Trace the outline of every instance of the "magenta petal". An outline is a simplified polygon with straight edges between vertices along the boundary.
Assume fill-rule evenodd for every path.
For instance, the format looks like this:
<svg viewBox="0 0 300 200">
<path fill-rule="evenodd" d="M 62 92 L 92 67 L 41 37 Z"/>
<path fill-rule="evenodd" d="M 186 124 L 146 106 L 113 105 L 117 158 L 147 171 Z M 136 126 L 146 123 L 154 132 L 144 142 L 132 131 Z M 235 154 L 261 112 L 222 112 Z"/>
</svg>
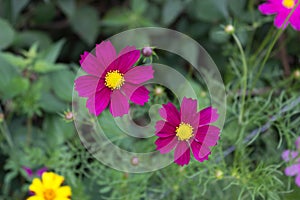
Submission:
<svg viewBox="0 0 300 200">
<path fill-rule="evenodd" d="M 192 151 L 195 158 L 197 160 L 200 162 L 204 162 L 203 161 L 208 159 L 208 155 L 211 153 L 209 147 L 204 144 L 202 144 L 194 140 L 193 142 L 192 140 L 191 147 Z"/>
<path fill-rule="evenodd" d="M 131 101 L 135 103 L 140 105 L 144 105 L 147 101 L 148 103 L 149 97 L 149 93 L 150 93 L 147 89 L 146 87 L 142 86 L 140 87 L 136 90 L 135 91 L 130 98 Z"/>
<path fill-rule="evenodd" d="M 288 176 L 295 176 L 295 175 L 300 173 L 300 164 L 296 164 L 292 165 L 286 168 L 285 170 L 285 174 Z"/>
<path fill-rule="evenodd" d="M 89 52 L 85 51 L 82 55 L 80 55 L 81 58 L 79 62 L 81 65 L 82 63 L 87 56 L 88 56 Z"/>
<path fill-rule="evenodd" d="M 159 114 L 162 115 L 160 116 L 170 123 L 175 126 L 178 126 L 180 123 L 180 117 L 179 113 L 177 109 L 173 104 L 169 102 L 169 103 L 163 105 L 163 107 L 159 110 Z"/>
<path fill-rule="evenodd" d="M 27 167 L 24 166 L 22 167 L 24 171 L 25 171 L 28 176 L 28 177 L 32 177 L 33 173 L 31 169 Z"/>
<path fill-rule="evenodd" d="M 120 56 L 129 52 L 136 50 L 136 47 L 134 46 L 127 46 L 121 50 L 119 54 L 119 56 Z"/>
<path fill-rule="evenodd" d="M 181 104 L 181 112 L 180 110 L 181 116 L 181 122 L 187 123 L 191 125 L 193 127 L 198 127 L 199 120 L 199 116 L 197 112 L 197 101 L 190 98 L 188 98 L 184 97 Z"/>
<path fill-rule="evenodd" d="M 168 132 L 164 130 L 162 130 L 162 131 L 157 133 L 156 136 L 163 138 L 173 136 L 174 137 L 176 135 L 175 132 Z"/>
<path fill-rule="evenodd" d="M 266 15 L 275 14 L 277 13 L 279 9 L 278 10 L 278 6 L 277 6 L 273 3 L 265 3 L 261 5 L 258 8 L 260 12 Z"/>
<path fill-rule="evenodd" d="M 88 53 L 83 60 L 83 63 L 82 61 L 81 65 L 83 69 L 83 70 L 89 74 L 99 77 L 101 77 L 103 72 L 104 72 L 104 67 L 100 65 L 99 61 L 98 60 L 95 56 L 90 53 Z"/>
<path fill-rule="evenodd" d="M 174 162 L 181 166 L 186 165 L 189 163 L 190 159 L 190 149 L 188 143 L 184 141 L 182 141 L 178 143 L 175 149 L 174 156 Z"/>
<path fill-rule="evenodd" d="M 198 161 L 202 162 L 206 160 L 208 160 L 209 156 L 211 153 L 210 151 L 209 153 Z"/>
<path fill-rule="evenodd" d="M 281 27 L 285 28 L 286 28 L 289 22 L 287 22 L 284 26 L 284 27 L 283 26 L 283 25 L 285 21 L 288 16 L 288 12 L 286 15 L 286 12 L 280 12 L 280 14 L 279 12 L 275 18 L 274 23 L 274 25 L 278 28 L 283 28 Z"/>
<path fill-rule="evenodd" d="M 215 122 L 218 118 L 219 116 L 217 112 L 217 109 L 215 109 L 212 107 L 208 107 L 200 111 L 199 121 L 199 125 L 203 125 Z"/>
<path fill-rule="evenodd" d="M 119 70 L 121 73 L 126 74 L 126 73 L 130 68 L 131 67 L 137 62 L 140 57 L 140 52 L 139 50 L 135 50 L 127 53 L 123 54 L 117 58 L 111 63 L 107 69 L 107 71 L 114 70 Z M 125 76 L 124 75 L 125 82 L 127 81 Z"/>
<path fill-rule="evenodd" d="M 294 12 L 290 19 L 290 23 L 292 27 L 296 30 L 300 31 L 300 6 L 298 6 L 298 7 Z"/>
<path fill-rule="evenodd" d="M 89 97 L 86 103 L 86 107 L 89 109 L 90 113 L 95 115 L 97 116 L 107 107 L 110 100 L 111 90 L 105 87 L 104 88 L 96 93 Z"/>
<path fill-rule="evenodd" d="M 137 84 L 141 84 L 153 78 L 154 76 L 154 69 L 153 71 L 152 66 L 138 66 L 129 70 L 124 76 L 125 81 L 130 83 Z"/>
<path fill-rule="evenodd" d="M 195 137 L 197 141 L 198 142 L 203 143 L 208 146 L 214 146 L 216 145 L 218 140 L 219 140 L 220 129 L 218 128 L 219 127 L 206 125 L 204 126 L 199 127 Z"/>
<path fill-rule="evenodd" d="M 75 82 L 75 90 L 78 91 L 79 96 L 84 97 L 88 97 L 100 90 L 104 87 L 104 82 L 97 77 L 89 75 L 79 76 L 74 82 Z"/>
<path fill-rule="evenodd" d="M 114 47 L 110 41 L 104 41 L 99 44 L 96 45 L 96 56 L 100 63 L 102 67 L 107 68 L 117 57 L 116 51 Z"/>
<path fill-rule="evenodd" d="M 294 151 L 286 150 L 282 153 L 282 159 L 286 162 L 287 162 L 294 159 L 298 156 L 298 152 Z"/>
<path fill-rule="evenodd" d="M 44 172 L 48 171 L 49 170 L 45 167 L 42 168 L 38 170 L 37 169 L 36 175 L 37 173 L 37 176 L 41 177 Z"/>
<path fill-rule="evenodd" d="M 156 122 L 155 129 L 155 133 L 157 133 L 161 131 L 165 125 L 166 122 L 167 124 L 167 122 L 163 120 L 160 120 Z"/>
<path fill-rule="evenodd" d="M 300 187 L 300 173 L 298 173 L 298 175 L 296 177 L 295 182 L 298 187 Z"/>
<path fill-rule="evenodd" d="M 176 127 L 167 122 L 163 120 L 159 120 L 158 122 L 157 120 L 155 127 L 156 131 L 155 131 L 157 136 L 160 137 L 164 137 L 175 136 L 176 134 L 175 129 L 176 131 Z"/>
<path fill-rule="evenodd" d="M 121 91 L 125 94 L 128 99 L 134 103 L 140 105 L 144 105 L 147 101 L 148 103 L 149 97 L 149 91 L 143 86 L 133 85 L 129 83 L 127 83 L 122 86 Z"/>
<path fill-rule="evenodd" d="M 118 117 L 122 116 L 126 114 L 128 114 L 129 110 L 129 103 L 127 97 L 126 97 L 122 94 L 120 90 L 114 90 L 111 95 L 111 97 L 110 112 L 112 113 L 113 117 Z"/>
<path fill-rule="evenodd" d="M 169 136 L 171 137 L 158 138 L 155 142 L 156 148 L 156 150 L 160 151 L 161 154 L 169 153 L 176 145 L 178 142 L 177 138 L 173 136 Z"/>
</svg>

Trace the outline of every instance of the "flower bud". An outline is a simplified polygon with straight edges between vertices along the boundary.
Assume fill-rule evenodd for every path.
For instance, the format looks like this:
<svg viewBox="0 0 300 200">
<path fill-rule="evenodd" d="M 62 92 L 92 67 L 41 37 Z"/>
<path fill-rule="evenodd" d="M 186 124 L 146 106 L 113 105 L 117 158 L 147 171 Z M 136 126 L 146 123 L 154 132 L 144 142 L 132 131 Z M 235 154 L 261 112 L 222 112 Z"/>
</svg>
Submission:
<svg viewBox="0 0 300 200">
<path fill-rule="evenodd" d="M 300 79 L 300 70 L 299 69 L 294 71 L 294 76 L 296 79 Z"/>
<path fill-rule="evenodd" d="M 177 184 L 173 186 L 173 190 L 176 191 L 178 191 L 180 188 Z"/>
<path fill-rule="evenodd" d="M 206 97 L 207 93 L 206 95 L 206 92 L 202 91 L 200 94 L 201 97 Z"/>
<path fill-rule="evenodd" d="M 142 52 L 143 56 L 148 57 L 152 56 L 153 52 L 153 51 L 151 47 L 144 47 L 142 50 Z"/>
<path fill-rule="evenodd" d="M 219 170 L 216 170 L 215 175 L 217 179 L 222 179 L 224 174 L 223 171 Z"/>
<path fill-rule="evenodd" d="M 232 177 L 235 177 L 236 179 L 240 179 L 240 176 L 237 171 L 234 170 L 232 173 Z"/>
<path fill-rule="evenodd" d="M 132 157 L 131 160 L 131 164 L 135 166 L 137 166 L 139 164 L 139 160 L 138 157 Z"/>
<path fill-rule="evenodd" d="M 73 120 L 74 117 L 72 112 L 70 111 L 68 111 L 64 113 L 65 120 L 69 120 L 67 121 Z"/>
<path fill-rule="evenodd" d="M 224 31 L 229 34 L 233 34 L 235 32 L 235 28 L 230 24 L 226 26 L 225 25 Z"/>
<path fill-rule="evenodd" d="M 154 92 L 155 95 L 158 96 L 162 95 L 164 92 L 164 88 L 160 86 L 156 86 L 158 87 L 155 87 Z"/>
</svg>

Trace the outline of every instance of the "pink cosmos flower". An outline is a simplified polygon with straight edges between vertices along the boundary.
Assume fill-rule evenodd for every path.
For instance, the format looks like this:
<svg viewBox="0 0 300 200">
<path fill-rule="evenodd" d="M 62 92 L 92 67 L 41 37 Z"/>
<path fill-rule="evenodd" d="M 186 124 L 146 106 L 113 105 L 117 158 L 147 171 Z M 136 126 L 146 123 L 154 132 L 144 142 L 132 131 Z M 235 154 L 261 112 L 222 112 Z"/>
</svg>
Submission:
<svg viewBox="0 0 300 200">
<path fill-rule="evenodd" d="M 293 164 L 285 169 L 285 174 L 288 176 L 296 176 L 295 182 L 298 187 L 300 187 L 300 159 L 299 155 L 300 147 L 300 137 L 298 137 L 295 143 L 296 145 L 297 151 L 295 151 L 285 150 L 282 154 L 282 159 L 286 162 L 292 161 Z"/>
<path fill-rule="evenodd" d="M 133 46 L 128 46 L 121 50 L 121 52 L 117 55 L 116 51 L 111 42 L 109 41 L 104 41 L 97 45 L 96 46 L 96 56 L 85 51 L 81 58 L 80 63 L 83 69 L 88 75 L 78 77 L 75 81 L 75 88 L 78 92 L 79 96 L 88 98 L 86 105 L 90 112 L 91 113 L 97 116 L 109 105 L 110 111 L 114 117 L 121 116 L 128 113 L 129 109 L 129 100 L 134 103 L 139 105 L 143 105 L 149 100 L 149 92 L 144 86 L 140 85 L 153 78 L 154 71 L 153 71 L 152 66 L 141 66 L 131 67 L 137 62 L 140 57 L 140 50 L 138 50 Z"/>
<path fill-rule="evenodd" d="M 211 152 L 210 147 L 215 146 L 219 138 L 220 130 L 219 128 L 209 124 L 216 121 L 218 118 L 217 110 L 210 107 L 204 109 L 197 113 L 197 100 L 189 99 L 184 97 L 179 112 L 172 103 L 164 104 L 163 106 L 159 111 L 160 115 L 165 120 L 161 120 L 156 123 L 156 134 L 159 138 L 155 142 L 157 149 L 163 154 L 170 152 L 171 150 L 175 148 L 174 157 L 174 162 L 182 166 L 188 164 L 190 160 L 190 147 L 196 160 L 202 162 L 207 159 Z"/>
<path fill-rule="evenodd" d="M 275 18 L 274 23 L 277 28 L 282 28 L 283 25 L 285 21 L 288 17 L 290 13 L 294 8 L 297 4 L 299 0 L 267 0 L 267 2 L 260 5 L 259 8 L 260 12 L 266 15 L 268 15 L 277 14 Z M 300 6 L 298 6 L 292 14 L 288 21 L 285 25 L 284 28 L 289 24 L 296 30 L 300 30 Z"/>
</svg>

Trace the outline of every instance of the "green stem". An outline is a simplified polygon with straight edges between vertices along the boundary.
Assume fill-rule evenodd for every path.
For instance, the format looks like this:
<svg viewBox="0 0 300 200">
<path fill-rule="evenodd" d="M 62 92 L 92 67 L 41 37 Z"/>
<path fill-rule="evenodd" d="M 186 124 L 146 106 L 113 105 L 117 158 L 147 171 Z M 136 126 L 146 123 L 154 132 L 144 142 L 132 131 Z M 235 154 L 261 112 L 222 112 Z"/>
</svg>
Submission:
<svg viewBox="0 0 300 200">
<path fill-rule="evenodd" d="M 241 109 L 239 117 L 239 123 L 242 123 L 243 121 L 244 110 L 245 102 L 247 87 L 247 82 L 248 68 L 246 60 L 246 56 L 245 55 L 244 50 L 239 39 L 238 38 L 234 33 L 233 36 L 233 37 L 236 43 L 237 44 L 241 54 L 241 58 L 243 66 L 243 74 L 242 79 L 243 83 L 242 90 L 242 97 Z"/>
<path fill-rule="evenodd" d="M 12 138 L 10 133 L 4 120 L 5 120 L 3 116 L 3 120 L 4 121 L 0 122 L 0 134 L 1 132 L 4 136 L 10 148 L 13 149 L 14 146 Z M 0 113 L 4 114 L 3 113 L 1 107 L 0 109 Z"/>
<path fill-rule="evenodd" d="M 257 82 L 259 77 L 260 77 L 266 63 L 269 58 L 274 46 L 275 46 L 276 43 L 279 38 L 283 32 L 283 29 L 280 29 L 275 36 L 275 38 L 272 42 L 270 46 L 267 51 L 266 55 L 263 60 L 261 65 L 260 66 L 257 74 L 254 80 L 251 88 L 255 87 L 256 83 Z"/>
<path fill-rule="evenodd" d="M 265 47 L 273 37 L 272 38 L 273 34 L 273 30 L 271 28 L 270 30 L 267 34 L 267 35 L 259 47 L 250 59 L 251 61 L 256 60 L 259 54 L 261 54 Z"/>
<path fill-rule="evenodd" d="M 28 117 L 27 122 L 27 145 L 29 146 L 31 142 L 32 128 L 32 118 L 30 117 Z"/>
<path fill-rule="evenodd" d="M 5 124 L 4 123 L 6 122 L 1 122 L 0 127 L 0 132 L 3 133 L 4 136 L 10 148 L 13 149 L 13 145 L 14 147 L 13 142 L 11 136 Z"/>
</svg>

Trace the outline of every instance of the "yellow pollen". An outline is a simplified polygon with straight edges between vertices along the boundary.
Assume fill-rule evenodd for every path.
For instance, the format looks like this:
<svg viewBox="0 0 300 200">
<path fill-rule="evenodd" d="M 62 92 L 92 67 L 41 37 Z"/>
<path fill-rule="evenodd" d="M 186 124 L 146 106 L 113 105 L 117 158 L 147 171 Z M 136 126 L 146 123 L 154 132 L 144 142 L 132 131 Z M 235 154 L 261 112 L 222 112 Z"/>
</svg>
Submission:
<svg viewBox="0 0 300 200">
<path fill-rule="evenodd" d="M 43 192 L 44 198 L 46 200 L 54 200 L 56 196 L 55 192 L 51 189 L 47 189 Z"/>
<path fill-rule="evenodd" d="M 295 1 L 293 0 L 283 0 L 282 3 L 283 6 L 289 9 L 292 9 L 295 5 Z"/>
<path fill-rule="evenodd" d="M 177 136 L 180 141 L 181 139 L 181 141 L 190 139 L 193 135 L 192 132 L 193 134 L 193 127 L 189 124 L 187 123 L 183 123 L 183 122 L 177 127 L 176 128 L 176 136 Z"/>
<path fill-rule="evenodd" d="M 120 89 L 124 82 L 125 81 L 123 76 L 124 76 L 123 74 L 118 71 L 120 70 L 112 70 L 114 71 L 110 71 L 106 74 L 105 79 L 105 85 L 109 88 L 113 90 L 116 89 Z"/>
</svg>

